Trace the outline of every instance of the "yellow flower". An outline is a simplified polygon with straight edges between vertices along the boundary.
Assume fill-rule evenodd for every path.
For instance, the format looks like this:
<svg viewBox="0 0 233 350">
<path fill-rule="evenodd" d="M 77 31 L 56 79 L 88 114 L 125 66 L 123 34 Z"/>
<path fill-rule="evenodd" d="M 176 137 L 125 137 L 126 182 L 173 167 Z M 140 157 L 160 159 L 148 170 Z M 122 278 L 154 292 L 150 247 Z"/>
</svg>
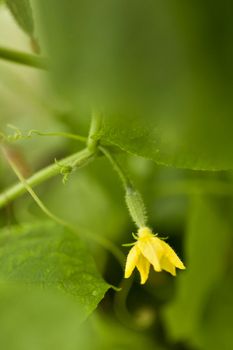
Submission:
<svg viewBox="0 0 233 350">
<path fill-rule="evenodd" d="M 125 272 L 125 278 L 129 278 L 136 266 L 140 274 L 141 280 L 141 284 L 144 284 L 148 278 L 150 268 L 150 264 L 152 264 L 155 271 L 161 272 L 160 271 L 164 270 L 170 273 L 174 276 L 176 275 L 176 268 L 185 269 L 184 265 L 171 247 L 165 242 L 154 235 L 151 230 L 147 227 L 143 227 L 138 230 L 137 240 L 129 252 L 126 263 Z"/>
</svg>

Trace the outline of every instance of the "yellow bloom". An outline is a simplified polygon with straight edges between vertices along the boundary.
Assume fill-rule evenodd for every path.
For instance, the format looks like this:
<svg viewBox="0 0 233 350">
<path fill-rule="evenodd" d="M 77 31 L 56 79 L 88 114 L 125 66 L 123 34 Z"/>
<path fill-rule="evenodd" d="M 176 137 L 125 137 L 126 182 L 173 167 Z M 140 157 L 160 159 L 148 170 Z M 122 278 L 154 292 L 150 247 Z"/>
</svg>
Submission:
<svg viewBox="0 0 233 350">
<path fill-rule="evenodd" d="M 137 268 L 140 274 L 141 280 L 141 284 L 144 284 L 148 278 L 150 268 L 150 264 L 152 264 L 155 271 L 161 272 L 160 271 L 164 270 L 170 273 L 174 276 L 176 275 L 176 268 L 185 269 L 184 265 L 174 251 L 165 241 L 160 239 L 153 234 L 151 230 L 147 227 L 143 227 L 138 230 L 137 240 L 129 252 L 126 263 L 125 272 L 125 278 L 129 278 L 131 275 L 135 267 Z"/>
</svg>

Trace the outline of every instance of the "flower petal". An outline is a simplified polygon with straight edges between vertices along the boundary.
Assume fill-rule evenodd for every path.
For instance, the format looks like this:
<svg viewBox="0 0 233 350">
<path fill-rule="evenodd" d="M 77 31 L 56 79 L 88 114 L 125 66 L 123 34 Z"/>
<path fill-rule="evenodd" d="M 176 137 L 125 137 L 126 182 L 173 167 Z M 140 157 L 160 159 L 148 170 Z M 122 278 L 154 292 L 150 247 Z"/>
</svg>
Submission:
<svg viewBox="0 0 233 350">
<path fill-rule="evenodd" d="M 143 255 L 153 266 L 156 272 L 157 271 L 161 271 L 161 267 L 159 262 L 161 254 L 162 254 L 162 250 L 160 246 L 156 244 L 155 240 L 154 242 L 154 237 L 149 237 L 151 238 L 141 239 L 139 237 L 137 244 L 140 250 Z"/>
<path fill-rule="evenodd" d="M 164 250 L 164 254 L 169 261 L 176 267 L 180 269 L 185 269 L 185 267 L 184 265 L 175 252 L 167 243 L 162 240 L 160 240 L 161 246 L 162 246 Z"/>
<path fill-rule="evenodd" d="M 163 256 L 161 260 L 160 259 L 161 268 L 166 271 L 170 273 L 174 276 L 176 276 L 176 268 L 170 261 L 166 256 Z"/>
<path fill-rule="evenodd" d="M 140 253 L 136 266 L 140 274 L 141 280 L 141 284 L 144 284 L 148 278 L 150 267 L 150 262 L 141 254 Z"/>
<path fill-rule="evenodd" d="M 127 257 L 125 271 L 125 278 L 129 278 L 131 275 L 138 261 L 139 255 L 140 255 L 140 251 L 136 245 L 134 245 L 130 250 Z"/>
</svg>

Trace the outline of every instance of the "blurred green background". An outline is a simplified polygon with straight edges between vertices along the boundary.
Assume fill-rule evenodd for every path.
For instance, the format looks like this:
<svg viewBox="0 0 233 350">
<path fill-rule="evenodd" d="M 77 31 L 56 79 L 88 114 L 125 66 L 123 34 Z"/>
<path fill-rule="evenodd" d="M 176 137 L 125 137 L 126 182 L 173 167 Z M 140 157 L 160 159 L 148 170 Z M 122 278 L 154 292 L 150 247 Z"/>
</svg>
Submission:
<svg viewBox="0 0 233 350">
<path fill-rule="evenodd" d="M 31 2 L 32 12 L 27 1 L 0 1 L 0 46 L 31 53 L 40 50 L 42 55 L 49 58 L 50 73 L 0 60 L 0 131 L 10 135 L 14 132 L 6 124 L 13 124 L 26 134 L 31 128 L 46 132 L 61 131 L 87 135 L 92 108 L 99 109 L 105 116 L 102 141 L 116 148 L 118 157 L 142 194 L 148 209 L 149 223 L 154 231 L 169 237 L 169 243 L 184 261 L 187 269 L 174 278 L 164 272 L 160 273 L 150 272 L 150 277 L 145 286 L 140 286 L 138 273 L 129 281 L 123 282 L 121 291 L 117 292 L 110 288 L 102 299 L 108 287 L 100 275 L 111 285 L 118 286 L 121 282 L 124 271 L 110 252 L 94 242 L 89 242 L 86 249 L 58 227 L 51 225 L 27 193 L 0 210 L 1 235 L 0 240 L 0 342 L 5 350 L 34 350 L 55 348 L 59 350 L 92 349 L 128 349 L 229 350 L 233 348 L 233 276 L 232 272 L 233 146 L 233 103 L 232 94 L 233 38 L 232 5 L 231 1 L 129 1 L 70 1 L 40 0 Z M 36 192 L 53 213 L 75 225 L 83 237 L 86 230 L 97 236 L 107 238 L 119 247 L 126 257 L 128 250 L 120 245 L 130 242 L 135 228 L 129 217 L 124 201 L 124 193 L 117 175 L 105 158 L 99 157 L 94 162 L 72 174 L 64 186 L 61 175 L 37 187 Z M 35 137 L 8 144 L 10 155 L 26 177 L 54 161 L 79 150 L 83 146 L 76 142 L 56 137 Z M 1 192 L 17 180 L 2 156 L 0 160 L 0 188 Z"/>
</svg>

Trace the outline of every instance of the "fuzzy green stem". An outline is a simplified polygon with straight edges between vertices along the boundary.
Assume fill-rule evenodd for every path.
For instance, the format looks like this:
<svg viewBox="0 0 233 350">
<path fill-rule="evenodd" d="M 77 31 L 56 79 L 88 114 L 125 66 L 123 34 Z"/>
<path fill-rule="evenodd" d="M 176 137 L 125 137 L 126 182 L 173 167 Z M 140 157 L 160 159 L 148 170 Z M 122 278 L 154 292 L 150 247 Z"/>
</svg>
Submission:
<svg viewBox="0 0 233 350">
<path fill-rule="evenodd" d="M 101 151 L 111 163 L 114 169 L 115 169 L 119 176 L 122 182 L 123 186 L 125 190 L 125 198 L 128 209 L 131 216 L 131 217 L 135 223 L 138 228 L 144 227 L 146 226 L 147 218 L 145 207 L 141 194 L 138 191 L 133 185 L 131 181 L 113 155 L 104 147 L 102 146 L 98 146 Z"/>
<path fill-rule="evenodd" d="M 47 63 L 45 59 L 35 55 L 29 54 L 6 48 L 0 47 L 0 59 L 3 59 L 11 62 L 20 64 L 35 68 L 46 69 L 48 68 Z"/>
<path fill-rule="evenodd" d="M 56 163 L 55 163 L 39 171 L 26 180 L 27 184 L 31 187 L 36 186 L 43 182 L 60 173 L 61 167 Z M 94 158 L 95 155 L 87 149 L 83 149 L 85 150 L 80 151 L 61 160 L 59 163 L 64 165 L 70 165 L 71 163 L 77 167 L 80 167 L 85 165 Z M 17 183 L 19 184 L 14 185 L 5 191 L 0 195 L 0 208 L 3 207 L 26 192 L 26 187 L 21 183 Z"/>
</svg>

